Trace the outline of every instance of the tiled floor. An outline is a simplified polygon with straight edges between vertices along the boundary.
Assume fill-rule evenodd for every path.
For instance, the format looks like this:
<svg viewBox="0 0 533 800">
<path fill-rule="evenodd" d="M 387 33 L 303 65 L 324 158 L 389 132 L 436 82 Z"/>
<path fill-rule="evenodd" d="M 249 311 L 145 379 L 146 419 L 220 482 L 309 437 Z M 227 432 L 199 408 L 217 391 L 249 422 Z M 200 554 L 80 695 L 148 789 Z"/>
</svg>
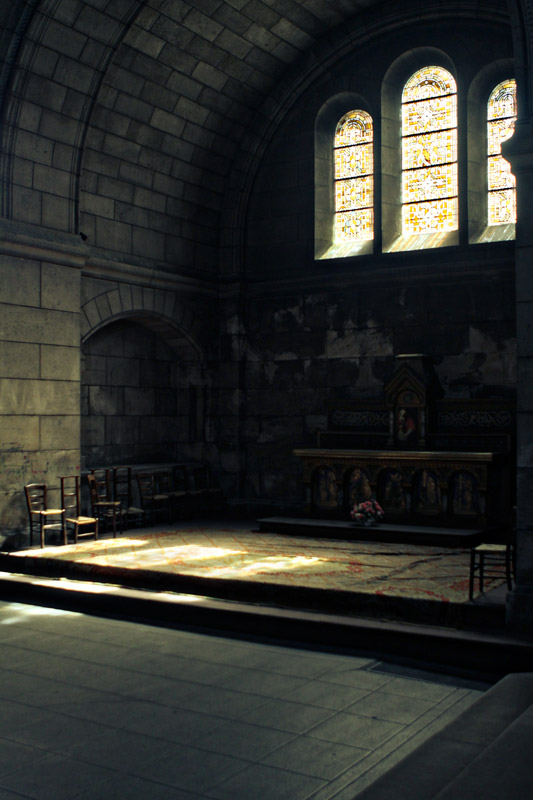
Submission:
<svg viewBox="0 0 533 800">
<path fill-rule="evenodd" d="M 0 800 L 20 798 L 98 800 L 197 800 L 202 797 L 230 800 L 351 800 L 379 775 L 475 701 L 487 686 L 449 676 L 421 672 L 357 656 L 299 649 L 145 625 L 5 602 L 0 603 Z"/>
</svg>

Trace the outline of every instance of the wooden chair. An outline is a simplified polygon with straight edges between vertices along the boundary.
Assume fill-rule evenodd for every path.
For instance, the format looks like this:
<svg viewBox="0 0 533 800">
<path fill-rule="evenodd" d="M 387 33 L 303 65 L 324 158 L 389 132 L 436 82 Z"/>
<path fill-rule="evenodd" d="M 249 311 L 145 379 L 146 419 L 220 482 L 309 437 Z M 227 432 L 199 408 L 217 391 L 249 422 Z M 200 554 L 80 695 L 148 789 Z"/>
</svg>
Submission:
<svg viewBox="0 0 533 800">
<path fill-rule="evenodd" d="M 63 543 L 67 545 L 67 534 L 65 520 L 65 508 L 48 508 L 48 494 L 46 484 L 39 484 L 35 483 L 24 486 L 30 524 L 30 546 L 33 546 L 33 527 L 36 522 L 39 526 L 40 538 L 40 546 L 44 549 L 46 531 L 53 530 L 58 530 L 62 533 Z"/>
<path fill-rule="evenodd" d="M 515 569 L 515 547 L 516 525 L 516 508 L 513 508 L 509 524 L 506 531 L 506 543 L 482 543 L 471 549 L 469 584 L 469 599 L 473 600 L 475 577 L 477 571 L 479 578 L 479 591 L 483 594 L 484 580 L 487 574 L 487 568 L 491 570 L 491 574 L 494 575 L 494 567 L 499 568 L 498 574 L 501 574 L 501 568 L 504 567 L 507 586 L 510 592 L 512 588 Z"/>
<path fill-rule="evenodd" d="M 73 526 L 74 540 L 76 544 L 79 537 L 94 536 L 95 540 L 98 539 L 98 520 L 97 516 L 91 517 L 81 515 L 80 484 L 80 480 L 78 475 L 60 476 L 61 488 L 61 504 L 65 511 L 65 520 L 67 528 L 69 524 Z M 79 528 L 85 528 L 91 526 L 91 530 L 81 533 Z"/>
<path fill-rule="evenodd" d="M 187 516 L 187 505 L 189 498 L 189 492 L 182 488 L 178 488 L 174 482 L 172 473 L 169 469 L 168 471 L 158 471 L 154 474 L 155 480 L 156 493 L 163 495 L 168 495 L 170 508 L 169 511 L 171 518 L 183 518 Z"/>
<path fill-rule="evenodd" d="M 171 500 L 168 493 L 160 493 L 157 489 L 154 473 L 138 473 L 136 477 L 142 505 L 145 512 L 153 523 L 157 514 L 163 512 L 169 521 L 171 517 Z"/>
<path fill-rule="evenodd" d="M 192 493 L 196 496 L 198 508 L 200 512 L 204 512 L 211 513 L 215 507 L 220 505 L 223 500 L 223 493 L 219 488 L 213 485 L 207 464 L 193 464 L 188 466 L 188 484 Z"/>
<path fill-rule="evenodd" d="M 92 472 L 87 475 L 92 512 L 93 516 L 97 517 L 99 521 L 103 522 L 106 527 L 111 523 L 114 538 L 116 538 L 117 522 L 117 518 L 119 523 L 121 534 L 123 529 L 120 501 L 107 499 L 108 495 L 102 496 L 101 491 L 102 483 L 98 481 L 94 473 Z M 106 478 L 106 484 L 109 485 L 109 480 Z"/>
<path fill-rule="evenodd" d="M 141 526 L 143 523 L 144 513 L 144 509 L 134 505 L 132 479 L 132 468 L 128 466 L 114 466 L 112 470 L 113 477 L 112 481 L 113 485 L 113 500 L 119 500 L 121 507 L 121 514 L 126 528 L 131 520 Z"/>
</svg>

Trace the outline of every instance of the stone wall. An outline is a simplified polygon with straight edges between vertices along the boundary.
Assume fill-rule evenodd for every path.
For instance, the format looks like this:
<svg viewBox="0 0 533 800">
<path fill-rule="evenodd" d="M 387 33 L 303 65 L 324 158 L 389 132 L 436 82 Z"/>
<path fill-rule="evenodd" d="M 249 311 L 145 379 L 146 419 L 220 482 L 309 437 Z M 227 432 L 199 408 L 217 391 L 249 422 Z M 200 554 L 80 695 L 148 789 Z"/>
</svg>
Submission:
<svg viewBox="0 0 533 800">
<path fill-rule="evenodd" d="M 0 489 L 0 526 L 3 532 L 22 529 L 27 523 L 23 486 L 31 482 L 46 482 L 51 490 L 51 503 L 58 502 L 59 476 L 77 472 L 80 464 L 79 447 L 80 389 L 79 344 L 80 272 L 78 268 L 44 261 L 0 254 L 0 307 L 2 338 L 0 345 L 0 451 L 2 481 Z"/>
<path fill-rule="evenodd" d="M 390 379 L 396 354 L 421 352 L 431 356 L 446 397 L 514 397 L 517 380 L 514 293 L 514 241 L 498 241 L 482 245 L 472 236 L 475 206 L 480 203 L 467 176 L 469 160 L 482 170 L 479 140 L 483 142 L 488 87 L 503 79 L 499 71 L 512 70 L 510 38 L 504 28 L 489 22 L 474 25 L 462 19 L 460 37 L 454 23 L 415 23 L 403 32 L 389 31 L 346 54 L 300 95 L 277 128 L 259 166 L 249 201 L 244 258 L 247 298 L 239 318 L 246 333 L 246 343 L 238 345 L 240 331 L 233 321 L 225 333 L 234 344 L 223 350 L 231 363 L 240 365 L 240 452 L 246 482 L 243 492 L 252 504 L 297 508 L 304 504 L 300 465 L 291 454 L 294 447 L 315 445 L 317 429 L 325 427 L 327 403 L 355 401 L 366 397 L 381 398 L 384 384 Z M 457 73 L 460 165 L 460 225 L 449 246 L 388 252 L 395 233 L 391 222 L 401 212 L 398 165 L 400 148 L 396 129 L 403 82 L 417 69 L 425 64 L 439 63 Z M 323 258 L 326 227 L 332 231 L 332 139 L 336 121 L 351 108 L 368 109 L 374 117 L 375 155 L 375 238 L 362 255 L 343 258 Z M 470 38 L 484 44 L 464 58 L 465 42 Z M 315 249 L 317 236 L 324 246 Z"/>
<path fill-rule="evenodd" d="M 158 336 L 140 325 L 126 321 L 120 321 L 100 330 L 86 342 L 83 348 L 81 379 L 82 411 L 81 431 L 83 467 L 90 468 L 119 464 L 146 463 L 174 460 L 177 456 L 177 442 L 185 437 L 181 430 L 188 420 L 178 388 L 176 354 Z"/>
<path fill-rule="evenodd" d="M 460 287 L 427 281 L 423 284 L 390 281 L 386 289 L 364 282 L 350 290 L 332 287 L 328 292 L 265 295 L 248 300 L 246 342 L 240 361 L 235 355 L 232 365 L 242 363 L 241 456 L 246 479 L 243 491 L 250 505 L 297 509 L 303 505 L 303 489 L 300 462 L 291 455 L 294 448 L 316 446 L 316 432 L 325 428 L 327 403 L 349 403 L 365 398 L 381 399 L 384 386 L 391 377 L 396 353 L 425 352 L 431 357 L 446 397 L 514 397 L 516 381 L 516 348 L 513 313 L 513 280 L 511 270 L 499 265 L 488 282 L 465 280 Z M 226 388 L 221 405 L 239 402 L 239 394 Z"/>
</svg>

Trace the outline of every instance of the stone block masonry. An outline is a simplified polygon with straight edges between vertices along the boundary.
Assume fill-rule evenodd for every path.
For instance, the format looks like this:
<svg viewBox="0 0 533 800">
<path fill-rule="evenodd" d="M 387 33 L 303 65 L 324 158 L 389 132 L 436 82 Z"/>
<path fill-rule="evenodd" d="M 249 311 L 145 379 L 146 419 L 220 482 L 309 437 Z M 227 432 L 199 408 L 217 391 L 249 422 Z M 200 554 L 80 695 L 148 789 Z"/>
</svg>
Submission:
<svg viewBox="0 0 533 800">
<path fill-rule="evenodd" d="M 0 490 L 0 523 L 3 533 L 26 530 L 27 516 L 23 491 L 24 484 L 43 481 L 49 486 L 52 504 L 59 502 L 59 475 L 77 472 L 80 464 L 80 391 L 79 387 L 80 289 L 80 270 L 76 267 L 8 255 L 0 255 L 0 325 L 2 342 L 0 348 L 0 472 L 2 479 Z"/>
</svg>

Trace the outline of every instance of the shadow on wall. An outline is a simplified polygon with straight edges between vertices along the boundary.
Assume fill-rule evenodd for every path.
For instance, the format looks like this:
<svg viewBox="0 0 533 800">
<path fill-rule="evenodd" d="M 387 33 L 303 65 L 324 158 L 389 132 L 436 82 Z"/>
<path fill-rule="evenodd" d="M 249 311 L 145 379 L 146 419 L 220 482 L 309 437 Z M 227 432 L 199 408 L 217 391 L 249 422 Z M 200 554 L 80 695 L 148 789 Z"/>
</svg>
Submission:
<svg viewBox="0 0 533 800">
<path fill-rule="evenodd" d="M 177 456 L 178 443 L 188 438 L 189 399 L 185 381 L 186 368 L 179 364 L 176 354 L 161 336 L 134 322 L 121 319 L 97 331 L 83 346 L 81 382 L 81 451 L 83 467 L 92 467 L 121 463 L 136 463 L 174 460 Z"/>
</svg>

